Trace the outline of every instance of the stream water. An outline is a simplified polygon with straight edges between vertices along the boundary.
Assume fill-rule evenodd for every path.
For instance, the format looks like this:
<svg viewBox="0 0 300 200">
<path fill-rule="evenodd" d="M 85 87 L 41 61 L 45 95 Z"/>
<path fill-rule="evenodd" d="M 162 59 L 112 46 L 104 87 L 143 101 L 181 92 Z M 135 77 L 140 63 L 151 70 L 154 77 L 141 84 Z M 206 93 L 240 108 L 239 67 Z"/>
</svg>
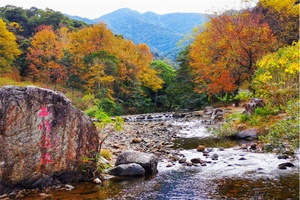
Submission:
<svg viewBox="0 0 300 200">
<path fill-rule="evenodd" d="M 206 166 L 197 165 L 195 166 L 187 166 L 174 162 L 171 167 L 167 167 L 170 161 L 164 160 L 158 163 L 158 169 L 159 173 L 152 177 L 116 177 L 108 180 L 104 180 L 102 185 L 96 185 L 92 183 L 86 183 L 74 184 L 74 189 L 70 191 L 60 191 L 54 189 L 47 193 L 52 195 L 53 199 L 71 200 L 78 199 L 161 199 L 193 199 L 197 200 L 206 199 L 251 199 L 255 200 L 260 199 L 299 199 L 299 152 L 295 160 L 285 159 L 278 159 L 277 154 L 267 153 L 256 153 L 238 148 L 236 147 L 248 141 L 227 140 L 214 138 L 203 126 L 194 126 L 193 122 L 179 123 L 174 123 L 174 125 L 184 125 L 185 128 L 181 130 L 180 137 L 174 141 L 174 147 L 188 160 L 195 158 L 206 160 Z M 196 147 L 200 144 L 205 145 L 209 150 L 210 155 L 216 154 L 218 157 L 217 161 L 210 156 L 204 156 L 202 152 L 197 152 Z M 295 167 L 288 167 L 286 170 L 278 169 L 278 165 L 285 162 L 292 162 Z M 38 199 L 38 194 L 31 194 L 24 199 Z"/>
</svg>

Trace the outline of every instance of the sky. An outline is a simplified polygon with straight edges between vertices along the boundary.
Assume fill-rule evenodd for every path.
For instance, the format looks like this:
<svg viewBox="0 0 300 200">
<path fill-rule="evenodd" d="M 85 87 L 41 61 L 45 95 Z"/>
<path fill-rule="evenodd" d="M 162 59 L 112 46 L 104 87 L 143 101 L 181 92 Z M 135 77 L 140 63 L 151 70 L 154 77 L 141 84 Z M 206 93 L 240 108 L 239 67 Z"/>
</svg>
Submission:
<svg viewBox="0 0 300 200">
<path fill-rule="evenodd" d="M 232 9 L 240 9 L 242 5 L 240 0 L 0 0 L 0 7 L 3 7 L 7 5 L 11 5 L 27 9 L 32 7 L 36 7 L 40 9 L 44 9 L 48 8 L 55 11 L 59 11 L 65 14 L 74 15 L 91 19 L 94 19 L 114 11 L 121 8 L 129 8 L 138 11 L 142 13 L 149 11 L 154 12 L 158 14 L 162 14 L 178 12 L 187 12 L 206 13 L 221 12 L 225 10 Z M 257 0 L 251 0 L 253 6 Z"/>
</svg>

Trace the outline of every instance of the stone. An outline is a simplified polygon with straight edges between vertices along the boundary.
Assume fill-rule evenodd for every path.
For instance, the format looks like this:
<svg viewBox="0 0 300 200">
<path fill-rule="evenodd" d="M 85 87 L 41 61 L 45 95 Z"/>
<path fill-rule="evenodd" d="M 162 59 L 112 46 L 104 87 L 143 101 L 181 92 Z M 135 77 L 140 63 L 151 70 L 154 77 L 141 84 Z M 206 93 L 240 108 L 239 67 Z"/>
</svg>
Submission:
<svg viewBox="0 0 300 200">
<path fill-rule="evenodd" d="M 205 146 L 204 145 L 200 145 L 197 147 L 197 151 L 202 152 L 205 150 Z"/>
<path fill-rule="evenodd" d="M 168 167 L 172 167 L 174 165 L 170 163 L 169 163 L 165 166 Z"/>
<path fill-rule="evenodd" d="M 213 154 L 211 159 L 214 160 L 218 160 L 218 154 L 214 153 L 216 154 Z"/>
<path fill-rule="evenodd" d="M 284 154 L 280 154 L 282 155 L 278 155 L 278 159 L 288 159 L 290 157 Z"/>
<path fill-rule="evenodd" d="M 101 184 L 103 182 L 98 178 L 96 178 L 92 181 L 97 184 Z"/>
<path fill-rule="evenodd" d="M 191 159 L 191 162 L 194 163 L 200 163 L 201 161 L 201 159 L 199 158 L 195 158 Z"/>
<path fill-rule="evenodd" d="M 207 152 L 203 152 L 203 156 L 208 157 L 209 155 L 209 153 Z"/>
<path fill-rule="evenodd" d="M 251 143 L 250 148 L 252 150 L 256 150 L 257 146 L 257 143 Z"/>
<path fill-rule="evenodd" d="M 145 175 L 145 170 L 141 165 L 134 163 L 131 163 L 127 164 L 122 164 L 118 165 L 110 170 L 109 173 L 109 174 L 117 176 L 141 176 Z"/>
<path fill-rule="evenodd" d="M 236 137 L 239 139 L 245 139 L 250 140 L 259 138 L 258 137 L 258 129 L 256 128 L 249 128 L 251 129 L 247 129 L 242 131 L 238 133 Z"/>
<path fill-rule="evenodd" d="M 242 106 L 245 107 L 245 113 L 248 114 L 253 114 L 255 109 L 255 108 L 262 107 L 265 105 L 264 101 L 262 99 L 258 98 L 252 98 L 250 102 L 245 104 L 245 105 Z"/>
<path fill-rule="evenodd" d="M 145 170 L 145 175 L 153 175 L 157 173 L 158 171 L 157 169 L 158 159 L 154 154 L 150 153 L 145 153 L 137 151 L 131 150 L 127 150 L 118 155 L 115 165 L 117 166 L 123 164 L 137 163 L 138 164 L 142 166 Z"/>
<path fill-rule="evenodd" d="M 185 163 L 187 159 L 185 158 L 181 158 L 181 160 L 180 158 L 178 162 L 181 163 L 179 164 Z"/>
<path fill-rule="evenodd" d="M 99 141 L 99 136 L 96 128 L 89 117 L 83 112 L 73 107 L 70 100 L 65 97 L 62 93 L 32 86 L 23 87 L 11 86 L 5 86 L 0 89 L 0 195 L 6 187 L 17 185 L 19 187 L 34 188 L 47 186 L 58 180 L 62 183 L 73 182 L 81 180 L 90 180 L 91 176 L 81 171 L 84 165 L 93 171 L 96 169 L 96 163 L 90 160 L 95 159 L 98 151 Z"/>
<path fill-rule="evenodd" d="M 134 143 L 138 143 L 142 142 L 142 139 L 140 138 L 133 138 L 132 142 Z"/>
<path fill-rule="evenodd" d="M 283 169 L 287 167 L 294 167 L 294 164 L 290 162 L 285 162 L 287 163 L 282 163 L 278 165 L 279 170 L 280 169 Z"/>
</svg>

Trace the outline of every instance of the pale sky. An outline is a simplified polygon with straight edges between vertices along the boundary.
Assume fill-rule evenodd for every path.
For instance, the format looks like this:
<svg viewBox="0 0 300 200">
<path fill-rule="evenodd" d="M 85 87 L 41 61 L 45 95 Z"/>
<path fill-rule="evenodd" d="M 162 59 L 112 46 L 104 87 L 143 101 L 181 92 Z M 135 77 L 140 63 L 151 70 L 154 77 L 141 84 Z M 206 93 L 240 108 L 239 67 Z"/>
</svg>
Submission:
<svg viewBox="0 0 300 200">
<path fill-rule="evenodd" d="M 47 8 L 67 14 L 72 15 L 76 15 L 81 17 L 85 17 L 91 19 L 97 18 L 103 15 L 114 11 L 120 8 L 129 8 L 138 11 L 142 13 L 149 11 L 154 12 L 158 14 L 162 14 L 178 12 L 187 12 L 206 13 L 219 12 L 230 9 L 240 9 L 242 5 L 240 0 L 0 0 L 0 7 L 3 7 L 7 5 L 11 5 L 27 9 L 32 7 L 36 7 L 40 9 L 45 9 Z M 252 2 L 251 6 L 254 6 L 258 0 L 249 0 Z"/>
</svg>

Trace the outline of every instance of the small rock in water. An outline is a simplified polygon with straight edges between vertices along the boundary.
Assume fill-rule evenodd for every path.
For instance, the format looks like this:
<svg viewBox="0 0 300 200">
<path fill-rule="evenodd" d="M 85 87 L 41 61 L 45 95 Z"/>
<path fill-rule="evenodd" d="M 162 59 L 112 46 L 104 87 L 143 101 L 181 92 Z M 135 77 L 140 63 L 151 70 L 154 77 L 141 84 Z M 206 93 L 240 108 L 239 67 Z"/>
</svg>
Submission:
<svg viewBox="0 0 300 200">
<path fill-rule="evenodd" d="M 207 152 L 203 152 L 203 156 L 207 157 L 208 155 L 209 157 L 209 153 Z"/>
<path fill-rule="evenodd" d="M 200 144 L 197 148 L 197 151 L 202 152 L 205 150 L 205 146 L 201 145 Z"/>
<path fill-rule="evenodd" d="M 219 150 L 220 151 L 224 151 L 225 150 L 224 147 L 220 147 Z"/>
<path fill-rule="evenodd" d="M 192 161 L 190 162 L 195 163 L 200 163 L 201 162 L 200 158 L 194 158 L 190 160 Z"/>
<path fill-rule="evenodd" d="M 165 166 L 167 167 L 171 167 L 174 166 L 170 163 L 169 163 Z"/>
<path fill-rule="evenodd" d="M 278 159 L 285 159 L 290 158 L 286 155 L 280 155 L 279 154 Z"/>
<path fill-rule="evenodd" d="M 181 163 L 181 164 L 186 162 L 186 158 L 181 158 L 181 160 L 180 158 L 178 162 Z"/>
<path fill-rule="evenodd" d="M 246 144 L 242 144 L 241 149 L 247 149 L 247 145 Z"/>
<path fill-rule="evenodd" d="M 294 167 L 294 164 L 290 162 L 285 162 L 287 163 L 282 163 L 278 165 L 278 168 L 281 169 L 287 169 L 287 167 Z"/>
<path fill-rule="evenodd" d="M 288 168 L 284 165 L 280 164 L 278 165 L 278 169 L 286 169 Z"/>
<path fill-rule="evenodd" d="M 216 153 L 214 155 L 213 153 L 212 160 L 218 160 L 218 156 Z"/>
<path fill-rule="evenodd" d="M 92 181 L 97 184 L 101 184 L 103 182 L 98 178 L 96 178 Z"/>
<path fill-rule="evenodd" d="M 255 150 L 257 146 L 257 143 L 252 143 L 250 146 L 250 148 L 251 150 Z"/>
</svg>

